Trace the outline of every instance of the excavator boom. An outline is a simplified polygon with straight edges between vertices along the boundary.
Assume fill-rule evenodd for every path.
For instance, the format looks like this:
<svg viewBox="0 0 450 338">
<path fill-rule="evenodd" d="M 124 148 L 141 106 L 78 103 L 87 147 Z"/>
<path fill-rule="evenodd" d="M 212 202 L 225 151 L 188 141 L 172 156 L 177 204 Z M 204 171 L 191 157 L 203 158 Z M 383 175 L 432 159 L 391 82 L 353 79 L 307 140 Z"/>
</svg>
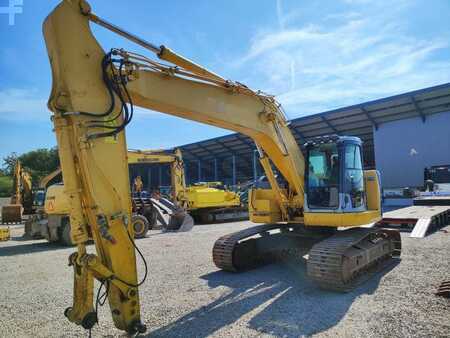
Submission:
<svg viewBox="0 0 450 338">
<path fill-rule="evenodd" d="M 167 66 L 138 55 L 118 50 L 105 54 L 92 34 L 89 27 L 89 21 L 99 22 L 98 18 L 94 20 L 87 3 L 83 1 L 72 1 L 66 0 L 58 9 L 71 23 L 71 29 L 54 29 L 52 35 L 47 37 L 47 46 L 52 64 L 53 84 L 49 105 L 52 111 L 81 112 L 102 112 L 108 108 L 108 92 L 103 81 L 105 70 L 100 66 L 105 59 L 122 59 L 121 63 L 107 70 L 123 78 L 126 83 L 127 92 L 123 94 L 125 100 L 135 105 L 242 133 L 252 138 L 261 151 L 261 157 L 267 156 L 287 181 L 291 192 L 295 197 L 295 207 L 302 207 L 304 194 L 303 185 L 304 160 L 298 145 L 289 129 L 287 121 L 278 103 L 271 96 L 256 92 L 237 82 L 226 81 L 210 72 L 206 71 L 184 58 L 175 56 L 168 58 L 175 66 Z M 278 197 L 279 203 L 284 203 L 287 198 L 279 192 Z M 159 48 L 157 55 L 161 57 L 168 48 Z M 98 129 L 90 128 L 91 136 L 99 133 Z M 113 32 L 122 31 L 115 26 Z"/>
</svg>

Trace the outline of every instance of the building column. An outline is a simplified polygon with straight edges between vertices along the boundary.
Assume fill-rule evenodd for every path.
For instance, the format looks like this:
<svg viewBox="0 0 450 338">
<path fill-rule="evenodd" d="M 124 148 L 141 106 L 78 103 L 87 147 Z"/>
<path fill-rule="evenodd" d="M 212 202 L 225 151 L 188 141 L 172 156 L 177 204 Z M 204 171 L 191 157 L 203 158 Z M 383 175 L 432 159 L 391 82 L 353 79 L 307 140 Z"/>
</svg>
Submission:
<svg viewBox="0 0 450 338">
<path fill-rule="evenodd" d="M 184 162 L 184 173 L 186 185 L 189 185 L 190 181 L 189 182 L 190 174 L 189 169 L 190 171 L 190 165 L 189 167 L 190 162 L 186 162 L 188 161 Z"/>
<path fill-rule="evenodd" d="M 147 176 L 148 188 L 147 188 L 149 193 L 151 193 L 152 183 L 151 181 L 152 177 L 152 169 L 150 166 L 147 171 Z"/>
<path fill-rule="evenodd" d="M 214 181 L 218 181 L 218 171 L 217 162 L 217 158 L 214 158 Z"/>
<path fill-rule="evenodd" d="M 159 169 L 159 186 L 157 187 L 161 187 L 162 183 L 162 166 L 160 165 L 158 169 Z"/>
<path fill-rule="evenodd" d="M 198 182 L 202 181 L 201 180 L 201 162 L 202 161 L 198 160 Z"/>
<path fill-rule="evenodd" d="M 253 171 L 254 183 L 255 181 L 255 184 L 258 179 L 257 164 L 257 152 L 255 149 L 253 152 Z"/>
<path fill-rule="evenodd" d="M 232 185 L 235 186 L 236 184 L 236 159 L 234 154 L 232 157 Z"/>
</svg>

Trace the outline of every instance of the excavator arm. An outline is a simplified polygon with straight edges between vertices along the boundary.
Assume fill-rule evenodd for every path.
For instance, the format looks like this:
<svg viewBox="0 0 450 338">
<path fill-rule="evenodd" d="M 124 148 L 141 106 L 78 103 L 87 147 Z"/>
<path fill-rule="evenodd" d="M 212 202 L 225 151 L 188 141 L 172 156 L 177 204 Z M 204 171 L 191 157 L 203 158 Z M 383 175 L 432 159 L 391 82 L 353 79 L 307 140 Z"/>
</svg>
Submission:
<svg viewBox="0 0 450 338">
<path fill-rule="evenodd" d="M 252 138 L 260 152 L 261 162 L 269 179 L 284 220 L 288 220 L 288 206 L 301 216 L 304 196 L 303 185 L 304 161 L 300 150 L 288 127 L 288 123 L 278 103 L 270 96 L 254 91 L 239 83 L 226 80 L 164 47 L 156 47 L 110 24 L 91 13 L 90 6 L 83 0 L 63 0 L 45 20 L 43 30 L 52 71 L 53 83 L 48 105 L 52 113 L 66 193 L 70 201 L 71 240 L 79 249 L 70 258 L 68 263 L 74 267 L 74 304 L 65 313 L 71 321 L 90 329 L 97 322 L 96 310 L 99 300 L 93 305 L 93 279 L 97 279 L 106 286 L 109 303 L 116 327 L 129 332 L 145 331 L 140 319 L 137 273 L 132 230 L 130 225 L 131 213 L 125 129 L 132 117 L 134 105 L 189 119 L 242 133 Z M 139 55 L 116 49 L 109 52 L 104 51 L 91 33 L 89 22 L 95 22 L 140 44 L 173 65 L 166 65 Z M 273 173 L 271 162 L 290 185 L 287 190 L 279 189 Z M 85 244 L 91 235 L 94 240 L 97 254 L 87 254 Z"/>
<path fill-rule="evenodd" d="M 21 187 L 21 177 L 22 169 L 21 164 L 19 160 L 17 160 L 14 168 L 13 181 L 13 196 L 12 194 L 10 203 L 13 204 L 21 204 L 21 199 L 22 201 L 21 194 L 22 196 Z"/>
<path fill-rule="evenodd" d="M 32 196 L 32 179 L 30 173 L 24 169 L 20 161 L 18 159 L 14 168 L 13 183 L 13 195 L 11 198 L 11 204 L 25 204 L 25 200 L 29 200 Z"/>
<path fill-rule="evenodd" d="M 47 175 L 42 178 L 41 179 L 39 182 L 39 189 L 43 189 L 44 190 L 55 180 L 60 179 L 60 175 L 62 175 L 62 171 L 61 168 L 57 168 L 57 169 L 53 171 Z"/>
<path fill-rule="evenodd" d="M 73 243 L 77 244 L 77 252 L 70 256 L 69 263 L 74 268 L 74 293 L 73 306 L 67 309 L 65 314 L 70 321 L 89 329 L 97 322 L 97 309 L 101 302 L 101 298 L 97 297 L 94 305 L 94 278 L 100 281 L 107 295 L 114 323 L 117 328 L 130 332 L 145 332 L 145 326 L 141 323 L 137 273 L 133 232 L 131 225 L 131 206 L 129 185 L 126 142 L 123 128 L 115 128 L 101 127 L 105 137 L 90 138 L 91 128 L 86 127 L 86 123 L 100 119 L 107 124 L 114 120 L 119 123 L 125 122 L 117 96 L 115 102 L 111 102 L 111 97 L 102 79 L 101 66 L 104 55 L 98 43 L 88 44 L 77 38 L 90 33 L 86 17 L 80 13 L 81 1 L 63 1 L 46 19 L 43 26 L 44 35 L 52 68 L 53 86 L 48 105 L 52 112 L 65 188 L 70 207 L 71 238 Z M 86 244 L 91 235 L 95 244 L 96 254 L 86 252 Z M 88 60 L 88 65 L 85 64 L 82 60 Z"/>
</svg>

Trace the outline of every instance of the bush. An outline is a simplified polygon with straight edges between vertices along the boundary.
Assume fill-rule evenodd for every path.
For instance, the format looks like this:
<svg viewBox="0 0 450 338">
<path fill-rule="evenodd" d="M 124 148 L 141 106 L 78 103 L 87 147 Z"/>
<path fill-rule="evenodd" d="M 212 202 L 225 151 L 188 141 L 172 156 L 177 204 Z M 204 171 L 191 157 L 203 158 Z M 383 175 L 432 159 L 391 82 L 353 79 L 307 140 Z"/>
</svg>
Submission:
<svg viewBox="0 0 450 338">
<path fill-rule="evenodd" d="M 19 156 L 17 153 L 13 153 L 3 158 L 3 166 L 2 171 L 4 174 L 12 177 L 14 174 L 14 169 L 18 159 L 21 163 L 22 167 L 32 176 L 32 185 L 36 187 L 40 179 L 57 169 L 59 165 L 59 160 L 57 148 L 51 148 L 49 149 L 39 149 L 27 152 Z"/>
<path fill-rule="evenodd" d="M 9 197 L 11 196 L 12 188 L 12 181 L 11 177 L 2 175 L 1 177 L 0 175 L 0 197 Z"/>
</svg>

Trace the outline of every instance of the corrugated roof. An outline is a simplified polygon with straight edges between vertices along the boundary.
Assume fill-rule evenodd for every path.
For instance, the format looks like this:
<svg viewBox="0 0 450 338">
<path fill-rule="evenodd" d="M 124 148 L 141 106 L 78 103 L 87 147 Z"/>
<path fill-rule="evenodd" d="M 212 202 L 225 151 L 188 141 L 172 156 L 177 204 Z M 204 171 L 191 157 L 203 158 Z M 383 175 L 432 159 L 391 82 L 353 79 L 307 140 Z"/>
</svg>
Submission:
<svg viewBox="0 0 450 338">
<path fill-rule="evenodd" d="M 290 127 L 298 143 L 302 144 L 307 140 L 314 137 L 331 134 L 354 136 L 360 137 L 364 143 L 364 156 L 369 165 L 374 165 L 373 130 L 388 122 L 415 117 L 419 117 L 426 123 L 427 116 L 433 114 L 450 110 L 450 83 L 444 84 L 358 104 L 290 120 Z M 245 135 L 234 133 L 232 134 L 180 146 L 185 161 L 207 161 L 217 158 L 225 158 L 233 156 L 244 157 L 247 162 L 255 148 L 253 141 Z"/>
</svg>

